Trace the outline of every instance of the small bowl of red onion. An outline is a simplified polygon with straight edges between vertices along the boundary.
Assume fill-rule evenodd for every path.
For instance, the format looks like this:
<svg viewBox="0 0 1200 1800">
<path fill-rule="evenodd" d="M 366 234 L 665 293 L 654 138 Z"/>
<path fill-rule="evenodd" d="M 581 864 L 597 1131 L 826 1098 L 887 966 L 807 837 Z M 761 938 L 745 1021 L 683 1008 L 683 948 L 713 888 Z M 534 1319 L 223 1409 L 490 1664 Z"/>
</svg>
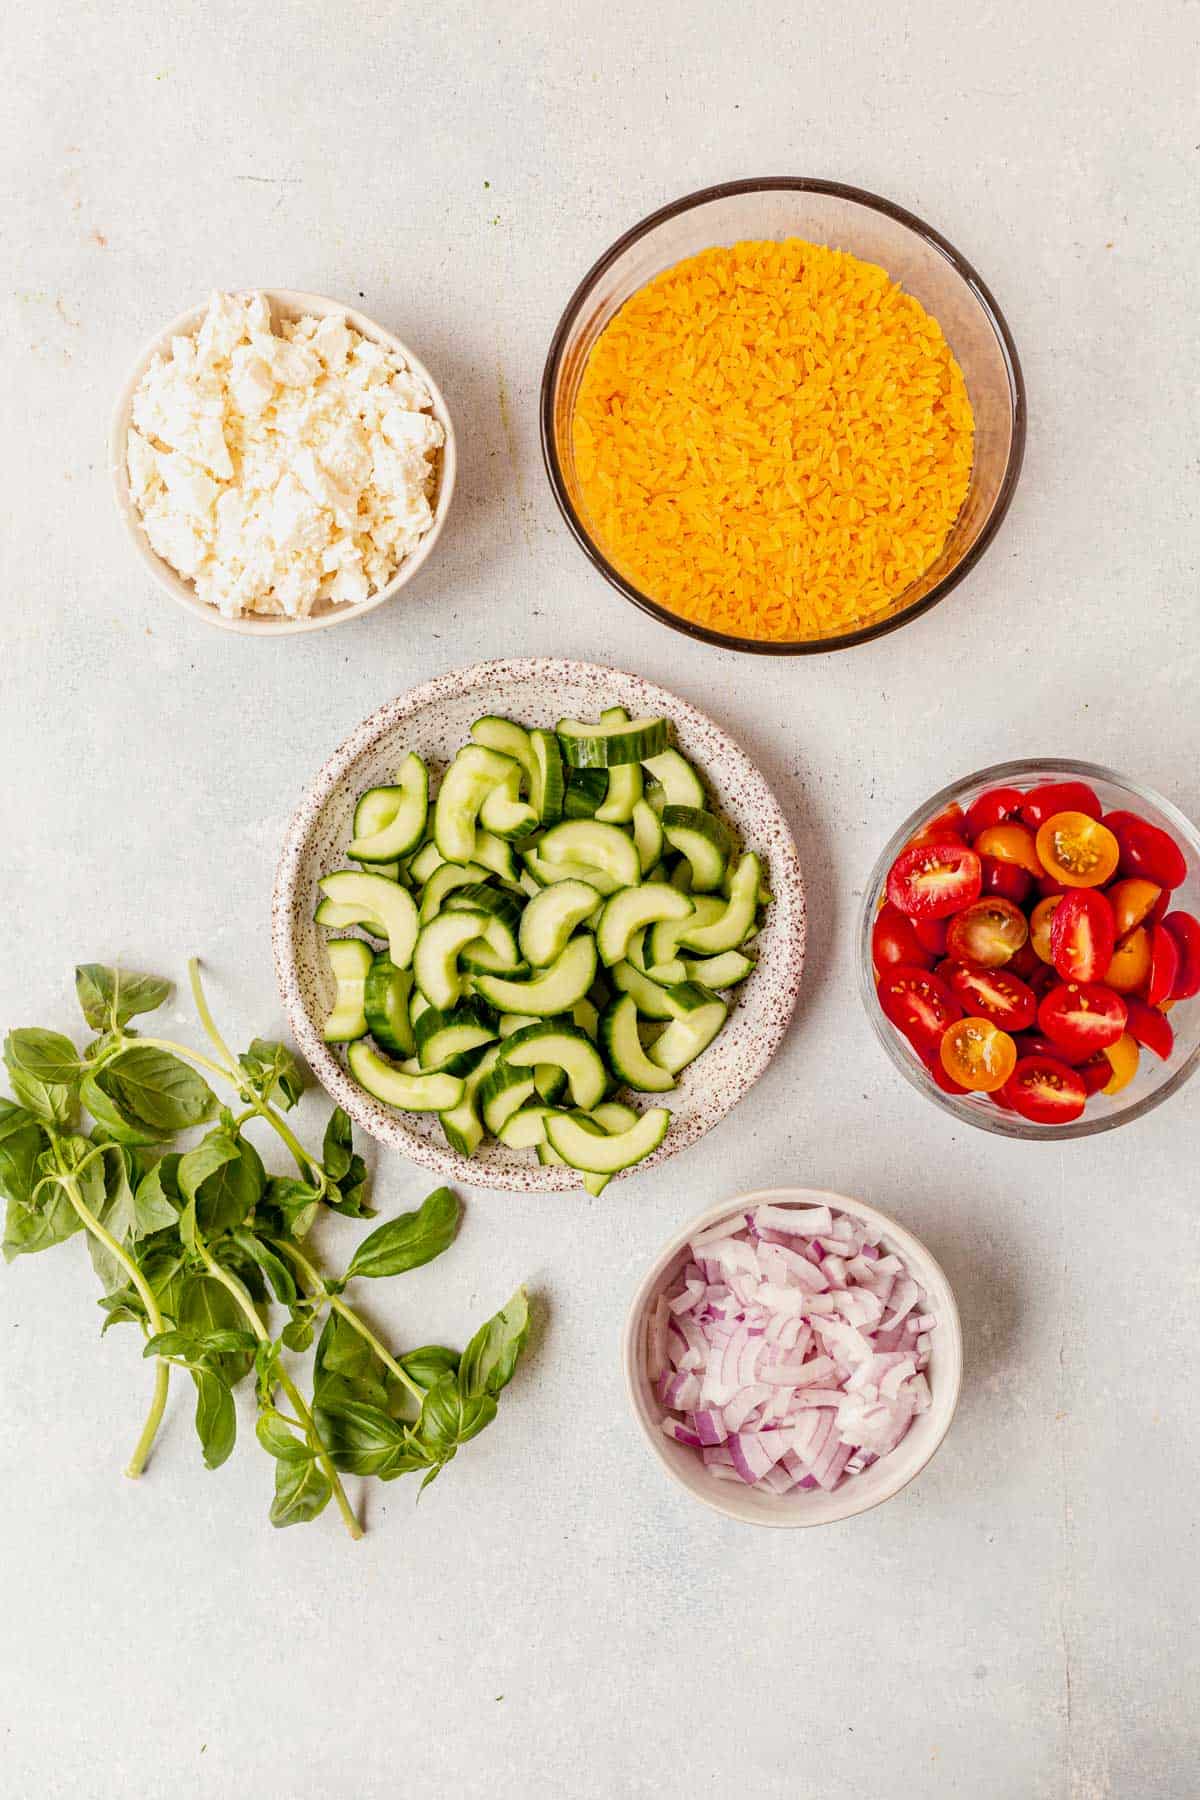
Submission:
<svg viewBox="0 0 1200 1800">
<path fill-rule="evenodd" d="M 637 1290 L 626 1321 L 623 1351 L 629 1397 L 647 1443 L 664 1469 L 696 1498 L 732 1518 L 762 1526 L 801 1527 L 835 1522 L 868 1511 L 898 1493 L 926 1466 L 943 1440 L 957 1407 L 962 1375 L 962 1333 L 948 1278 L 928 1250 L 897 1222 L 860 1201 L 818 1190 L 787 1188 L 745 1193 L 702 1214 L 665 1246 Z"/>
</svg>

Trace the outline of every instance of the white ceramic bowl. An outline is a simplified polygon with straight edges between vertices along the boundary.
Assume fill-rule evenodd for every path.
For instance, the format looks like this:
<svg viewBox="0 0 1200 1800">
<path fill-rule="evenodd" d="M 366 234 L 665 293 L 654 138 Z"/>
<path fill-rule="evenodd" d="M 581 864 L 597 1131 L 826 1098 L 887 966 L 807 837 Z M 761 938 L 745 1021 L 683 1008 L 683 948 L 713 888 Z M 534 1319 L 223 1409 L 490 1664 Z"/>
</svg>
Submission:
<svg viewBox="0 0 1200 1800">
<path fill-rule="evenodd" d="M 446 440 L 438 458 L 433 524 L 387 585 L 357 605 L 320 601 L 309 616 L 298 618 L 249 615 L 230 619 L 199 598 L 194 585 L 157 554 L 149 542 L 129 488 L 126 449 L 133 397 L 153 356 L 169 353 L 172 338 L 195 334 L 206 314 L 207 302 L 189 309 L 164 327 L 143 349 L 117 401 L 109 439 L 109 462 L 118 512 L 135 550 L 146 569 L 171 597 L 209 624 L 238 633 L 267 637 L 319 630 L 357 618 L 388 601 L 413 578 L 428 559 L 440 535 L 452 499 L 456 474 L 456 447 L 453 427 L 444 399 L 428 370 L 404 343 L 373 320 L 333 299 L 305 292 L 264 288 L 255 290 L 264 294 L 276 319 L 296 320 L 306 316 L 342 315 L 361 336 L 401 355 L 413 372 L 426 384 L 433 400 L 433 412 L 443 428 Z"/>
<path fill-rule="evenodd" d="M 553 726 L 562 716 L 595 717 L 604 706 L 623 704 L 632 716 L 665 714 L 672 722 L 680 750 L 693 761 L 743 843 L 763 855 L 773 899 L 756 943 L 757 969 L 733 994 L 729 1021 L 665 1099 L 674 1116 L 662 1146 L 629 1174 L 654 1165 L 698 1139 L 728 1112 L 766 1068 L 785 1032 L 799 990 L 805 947 L 805 896 L 799 860 L 786 820 L 765 780 L 731 739 L 709 718 L 662 688 L 617 669 L 554 658 L 489 662 L 448 673 L 379 708 L 355 730 L 320 771 L 289 825 L 277 869 L 272 918 L 273 949 L 281 992 L 295 1038 L 322 1085 L 366 1133 L 453 1181 L 520 1192 L 577 1189 L 580 1177 L 567 1168 L 540 1165 L 533 1154 L 486 1139 L 470 1160 L 447 1147 L 437 1116 L 400 1112 L 376 1101 L 355 1083 L 320 1034 L 335 992 L 322 930 L 314 922 L 318 878 L 344 865 L 354 806 L 363 789 L 392 780 L 406 751 L 415 750 L 439 774 L 483 714 L 501 714 L 532 725 Z"/>
<path fill-rule="evenodd" d="M 835 1522 L 866 1512 L 897 1494 L 927 1465 L 946 1435 L 958 1404 L 963 1358 L 961 1326 L 954 1296 L 943 1270 L 922 1243 L 892 1219 L 861 1201 L 825 1191 L 792 1187 L 743 1193 L 701 1214 L 668 1241 L 637 1289 L 627 1317 L 622 1346 L 627 1389 L 635 1418 L 652 1453 L 669 1476 L 693 1496 L 720 1513 L 743 1522 L 772 1527 L 805 1527 Z M 660 1428 L 667 1411 L 659 1403 L 647 1373 L 647 1330 L 656 1299 L 666 1284 L 674 1280 L 688 1259 L 687 1246 L 696 1233 L 760 1204 L 807 1207 L 825 1205 L 878 1229 L 885 1250 L 895 1252 L 924 1289 L 938 1325 L 932 1330 L 928 1370 L 932 1405 L 919 1415 L 894 1451 L 829 1492 L 814 1488 L 782 1495 L 713 1479 L 697 1451 L 668 1438 Z"/>
</svg>

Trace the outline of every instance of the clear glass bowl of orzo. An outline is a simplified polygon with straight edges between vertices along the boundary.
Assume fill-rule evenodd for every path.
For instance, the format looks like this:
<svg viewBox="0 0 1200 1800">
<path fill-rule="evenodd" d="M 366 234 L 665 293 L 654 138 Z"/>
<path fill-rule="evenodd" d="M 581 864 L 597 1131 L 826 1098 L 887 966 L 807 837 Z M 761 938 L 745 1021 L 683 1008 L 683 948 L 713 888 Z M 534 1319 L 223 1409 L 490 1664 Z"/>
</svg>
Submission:
<svg viewBox="0 0 1200 1800">
<path fill-rule="evenodd" d="M 921 220 L 875 195 L 819 180 L 775 178 L 726 184 L 686 197 L 637 224 L 596 263 L 571 298 L 550 347 L 541 395 L 542 442 L 550 482 L 565 519 L 589 559 L 627 598 L 666 624 L 729 649 L 786 654 L 822 651 L 866 641 L 914 618 L 948 593 L 978 561 L 1004 518 L 1019 475 L 1025 432 L 1025 389 L 1012 336 L 987 287 L 957 251 Z"/>
</svg>

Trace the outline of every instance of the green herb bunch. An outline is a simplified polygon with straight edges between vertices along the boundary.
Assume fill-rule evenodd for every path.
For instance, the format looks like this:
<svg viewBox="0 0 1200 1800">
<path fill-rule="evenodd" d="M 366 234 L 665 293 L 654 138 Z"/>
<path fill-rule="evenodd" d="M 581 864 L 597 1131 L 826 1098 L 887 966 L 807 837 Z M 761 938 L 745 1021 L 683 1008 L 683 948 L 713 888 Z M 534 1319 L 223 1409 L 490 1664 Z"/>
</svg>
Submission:
<svg viewBox="0 0 1200 1800">
<path fill-rule="evenodd" d="M 76 969 L 76 989 L 84 1017 L 95 1036 L 81 1052 L 66 1035 L 43 1029 L 12 1030 L 2 1050 L 14 1099 L 0 1098 L 0 1190 L 7 1202 L 3 1248 L 7 1262 L 83 1234 L 103 1288 L 104 1331 L 120 1321 L 140 1326 L 156 1370 L 151 1405 L 126 1474 L 140 1475 L 163 1417 L 173 1367 L 187 1370 L 196 1392 L 195 1422 L 206 1467 L 217 1468 L 231 1455 L 237 1433 L 233 1389 L 253 1376 L 259 1443 L 276 1461 L 271 1523 L 281 1527 L 314 1519 L 333 1498 L 353 1538 L 363 1535 L 339 1477 L 421 1474 L 423 1491 L 466 1442 L 491 1422 L 526 1341 L 529 1313 L 522 1288 L 478 1330 L 463 1353 L 432 1344 L 394 1356 L 343 1296 L 352 1280 L 390 1277 L 432 1261 L 452 1244 L 459 1220 L 459 1201 L 444 1187 L 365 1237 L 340 1279 L 322 1273 L 303 1243 L 321 1208 L 369 1219 L 367 1166 L 353 1148 L 350 1118 L 338 1107 L 329 1118 L 319 1158 L 304 1148 L 284 1116 L 301 1097 L 307 1074 L 286 1046 L 259 1038 L 235 1058 L 214 1024 L 193 958 L 190 985 L 213 1054 L 134 1030 L 129 1021 L 160 1008 L 171 993 L 169 982 L 94 964 Z M 243 1128 L 256 1119 L 271 1127 L 290 1153 L 296 1172 L 270 1175 Z M 285 1355 L 313 1351 L 307 1399 Z M 238 1110 L 221 1106 L 206 1076 L 234 1089 Z M 208 1124 L 212 1128 L 182 1152 L 171 1146 L 180 1134 Z M 288 1314 L 277 1335 L 272 1328 L 272 1303 Z"/>
</svg>

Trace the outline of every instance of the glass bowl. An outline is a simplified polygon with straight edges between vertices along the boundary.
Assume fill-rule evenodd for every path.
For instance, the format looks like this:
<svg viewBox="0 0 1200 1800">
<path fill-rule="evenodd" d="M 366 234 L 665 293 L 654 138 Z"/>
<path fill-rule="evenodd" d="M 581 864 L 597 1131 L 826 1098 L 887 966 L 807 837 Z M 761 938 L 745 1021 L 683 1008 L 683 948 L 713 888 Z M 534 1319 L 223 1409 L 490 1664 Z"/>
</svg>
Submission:
<svg viewBox="0 0 1200 1800">
<path fill-rule="evenodd" d="M 1097 1094 L 1089 1098 L 1083 1116 L 1069 1124 L 1043 1126 L 1001 1109 L 984 1095 L 951 1095 L 938 1087 L 908 1042 L 884 1015 L 876 996 L 871 943 L 872 929 L 891 863 L 917 830 L 954 802 L 966 809 L 984 790 L 1004 784 L 1026 789 L 1047 781 L 1078 777 L 1093 786 L 1106 812 L 1120 808 L 1135 812 L 1171 834 L 1188 860 L 1188 879 L 1172 892 L 1171 909 L 1200 915 L 1200 832 L 1171 802 L 1149 789 L 1100 765 L 1064 759 L 1006 761 L 966 777 L 937 792 L 902 824 L 880 855 L 866 887 L 860 923 L 857 959 L 860 994 L 877 1036 L 894 1065 L 924 1095 L 959 1120 L 1001 1135 L 1022 1139 L 1057 1140 L 1084 1137 L 1118 1127 L 1146 1114 L 1178 1090 L 1200 1065 L 1200 996 L 1177 1003 L 1169 1015 L 1175 1039 L 1174 1053 L 1165 1063 L 1143 1048 L 1135 1077 L 1118 1095 Z"/>
<path fill-rule="evenodd" d="M 616 589 L 653 617 L 691 636 L 730 649 L 767 654 L 804 654 L 842 648 L 878 637 L 926 611 L 952 590 L 981 558 L 1008 509 L 1021 468 L 1027 407 L 1021 369 L 1009 328 L 986 285 L 956 249 L 920 219 L 879 196 L 829 181 L 781 177 L 727 183 L 692 194 L 652 214 L 621 237 L 590 270 L 571 297 L 550 345 L 541 391 L 541 437 L 548 478 L 567 525 L 592 563 Z M 963 371 L 975 418 L 975 459 L 967 496 L 939 558 L 880 618 L 854 629 L 789 642 L 747 638 L 712 630 L 677 614 L 634 586 L 607 559 L 586 524 L 574 460 L 571 423 L 584 369 L 597 338 L 624 302 L 661 271 L 706 249 L 749 239 L 782 239 L 796 237 L 844 250 L 884 268 L 937 319 Z"/>
</svg>

